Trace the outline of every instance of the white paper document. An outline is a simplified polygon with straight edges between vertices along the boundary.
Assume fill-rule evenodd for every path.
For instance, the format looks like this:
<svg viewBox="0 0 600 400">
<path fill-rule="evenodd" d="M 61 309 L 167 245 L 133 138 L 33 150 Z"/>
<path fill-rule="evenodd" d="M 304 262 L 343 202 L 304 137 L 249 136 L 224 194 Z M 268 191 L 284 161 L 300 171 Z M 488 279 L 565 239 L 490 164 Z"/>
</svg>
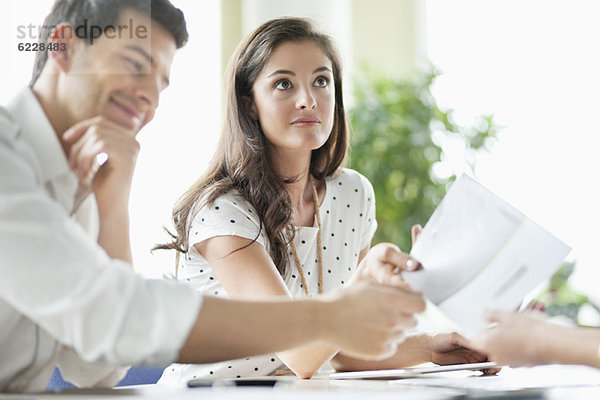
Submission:
<svg viewBox="0 0 600 400">
<path fill-rule="evenodd" d="M 502 367 L 493 362 L 482 362 L 478 363 L 459 364 L 443 365 L 434 365 L 411 367 L 399 369 L 383 370 L 372 370 L 360 371 L 338 372 L 328 375 L 330 379 L 339 379 L 343 380 L 350 379 L 401 379 L 419 377 L 430 374 L 437 374 L 442 372 L 459 371 L 478 371 L 491 368 Z"/>
<path fill-rule="evenodd" d="M 404 279 L 415 289 L 423 291 L 424 295 L 439 307 L 458 327 L 463 334 L 470 335 L 488 325 L 481 316 L 484 310 L 497 309 L 514 310 L 528 293 L 553 274 L 571 248 L 494 194 L 472 178 L 464 174 L 456 180 L 427 223 L 410 254 L 422 263 L 423 270 L 403 274 Z"/>
<path fill-rule="evenodd" d="M 600 371 L 595 368 L 571 365 L 548 365 L 544 366 L 514 368 L 504 367 L 497 376 L 468 376 L 459 374 L 447 373 L 424 375 L 417 379 L 407 379 L 392 381 L 393 385 L 445 387 L 459 389 L 465 389 L 471 392 L 511 392 L 532 389 L 547 389 L 561 387 L 573 387 L 596 386 L 600 385 Z M 566 398 L 575 399 L 581 398 L 572 394 Z"/>
</svg>

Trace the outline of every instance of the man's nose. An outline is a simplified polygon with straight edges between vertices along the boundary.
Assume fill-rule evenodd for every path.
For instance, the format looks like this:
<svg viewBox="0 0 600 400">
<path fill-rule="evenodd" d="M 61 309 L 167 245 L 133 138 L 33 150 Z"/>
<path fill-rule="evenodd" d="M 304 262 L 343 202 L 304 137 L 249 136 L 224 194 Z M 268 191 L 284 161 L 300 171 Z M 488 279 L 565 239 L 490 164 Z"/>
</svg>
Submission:
<svg viewBox="0 0 600 400">
<path fill-rule="evenodd" d="M 153 111 L 157 108 L 159 103 L 160 85 L 160 79 L 153 74 L 145 74 L 141 80 L 140 80 L 135 92 L 135 96 L 137 101 L 141 103 L 142 111 Z"/>
</svg>

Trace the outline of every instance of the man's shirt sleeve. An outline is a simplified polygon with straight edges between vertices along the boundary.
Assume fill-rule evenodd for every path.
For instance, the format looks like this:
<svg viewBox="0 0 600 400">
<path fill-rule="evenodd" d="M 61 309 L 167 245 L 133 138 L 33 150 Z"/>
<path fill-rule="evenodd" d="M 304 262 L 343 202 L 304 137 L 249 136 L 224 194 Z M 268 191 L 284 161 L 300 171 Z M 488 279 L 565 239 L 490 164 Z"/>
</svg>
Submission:
<svg viewBox="0 0 600 400">
<path fill-rule="evenodd" d="M 202 301 L 200 296 L 192 289 L 174 282 L 144 279 L 136 275 L 128 264 L 110 258 L 68 214 L 62 207 L 46 194 L 38 181 L 36 168 L 23 143 L 0 131 L 0 297 L 19 313 L 29 318 L 53 336 L 58 342 L 73 348 L 83 360 L 103 362 L 116 365 L 135 364 L 163 365 L 174 361 L 197 317 Z"/>
</svg>

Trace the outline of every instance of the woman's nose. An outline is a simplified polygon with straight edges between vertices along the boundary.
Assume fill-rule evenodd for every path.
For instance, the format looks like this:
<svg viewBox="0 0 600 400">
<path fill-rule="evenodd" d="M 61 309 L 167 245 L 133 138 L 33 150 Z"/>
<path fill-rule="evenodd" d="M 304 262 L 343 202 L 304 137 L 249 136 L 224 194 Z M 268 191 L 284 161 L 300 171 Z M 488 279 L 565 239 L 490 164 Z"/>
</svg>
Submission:
<svg viewBox="0 0 600 400">
<path fill-rule="evenodd" d="M 316 108 L 317 104 L 315 97 L 310 89 L 305 89 L 300 91 L 299 96 L 296 102 L 296 109 L 312 109 Z"/>
</svg>

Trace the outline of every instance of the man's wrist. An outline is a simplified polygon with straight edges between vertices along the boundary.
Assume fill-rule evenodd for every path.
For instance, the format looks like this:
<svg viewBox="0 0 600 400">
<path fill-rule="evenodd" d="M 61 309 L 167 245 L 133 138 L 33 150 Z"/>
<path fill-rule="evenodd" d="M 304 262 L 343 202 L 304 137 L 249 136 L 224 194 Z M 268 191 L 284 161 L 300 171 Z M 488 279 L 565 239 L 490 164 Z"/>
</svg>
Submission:
<svg viewBox="0 0 600 400">
<path fill-rule="evenodd" d="M 99 211 L 103 215 L 123 214 L 123 211 L 128 212 L 129 205 L 130 191 L 131 185 L 109 185 L 105 184 L 101 186 L 93 188 L 94 196 L 95 196 Z"/>
<path fill-rule="evenodd" d="M 421 338 L 423 355 L 423 359 L 427 362 L 433 362 L 433 337 L 429 335 L 425 334 L 421 335 L 420 334 Z"/>
<path fill-rule="evenodd" d="M 412 341 L 412 347 L 414 354 L 415 359 L 415 363 L 433 362 L 433 336 L 426 334 L 417 334 L 408 336 L 405 341 L 405 345 L 410 345 Z M 405 349 L 406 351 L 410 349 Z"/>
<path fill-rule="evenodd" d="M 129 209 L 128 200 L 119 199 L 115 199 L 112 201 L 104 200 L 100 200 L 96 198 L 98 208 L 98 212 L 101 220 L 116 219 L 122 222 L 129 220 Z"/>
<path fill-rule="evenodd" d="M 332 333 L 336 331 L 335 322 L 337 313 L 338 303 L 337 298 L 329 298 L 321 297 L 320 300 L 308 300 L 307 305 L 311 317 L 310 326 L 314 328 L 315 339 L 328 342 L 332 342 Z"/>
<path fill-rule="evenodd" d="M 133 171 L 115 171 L 105 172 L 104 170 L 100 169 L 98 173 L 94 178 L 92 182 L 92 189 L 97 198 L 112 200 L 110 199 L 123 199 L 128 200 L 131 189 L 133 175 Z"/>
</svg>

